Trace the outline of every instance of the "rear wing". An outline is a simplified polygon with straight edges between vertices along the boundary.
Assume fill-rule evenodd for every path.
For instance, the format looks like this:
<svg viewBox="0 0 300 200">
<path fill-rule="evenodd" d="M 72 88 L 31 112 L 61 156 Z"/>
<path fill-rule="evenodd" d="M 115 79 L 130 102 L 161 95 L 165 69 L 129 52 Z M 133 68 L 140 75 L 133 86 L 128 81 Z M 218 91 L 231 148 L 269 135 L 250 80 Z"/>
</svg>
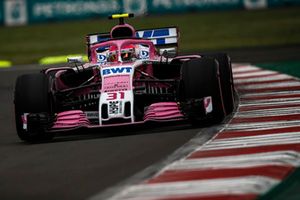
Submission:
<svg viewBox="0 0 300 200">
<path fill-rule="evenodd" d="M 170 53 L 177 54 L 178 50 L 178 46 L 179 32 L 177 27 L 165 27 L 167 28 L 150 29 L 140 30 L 136 31 L 136 37 L 140 38 L 149 39 L 150 39 L 157 48 L 158 49 L 160 54 L 162 54 L 166 51 Z"/>
<path fill-rule="evenodd" d="M 178 51 L 179 32 L 177 27 L 166 27 L 164 28 L 147 29 L 141 30 L 137 30 L 136 33 L 136 37 L 139 38 L 150 39 L 159 51 L 160 54 L 162 54 L 166 51 L 173 54 L 177 55 Z M 93 44 L 103 42 L 109 40 L 110 40 L 110 34 L 108 33 L 93 33 L 95 34 L 90 34 L 86 36 L 88 56 L 90 56 L 90 46 Z"/>
</svg>

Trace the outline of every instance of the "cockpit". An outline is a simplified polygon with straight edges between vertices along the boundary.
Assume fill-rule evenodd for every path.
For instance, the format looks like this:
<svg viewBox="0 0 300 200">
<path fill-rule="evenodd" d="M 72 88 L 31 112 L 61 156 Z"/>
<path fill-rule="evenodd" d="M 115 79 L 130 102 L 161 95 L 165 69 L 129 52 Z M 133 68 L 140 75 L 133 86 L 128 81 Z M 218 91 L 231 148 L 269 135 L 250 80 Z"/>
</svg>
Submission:
<svg viewBox="0 0 300 200">
<path fill-rule="evenodd" d="M 100 45 L 95 46 L 94 51 L 95 59 L 94 60 L 96 63 L 103 64 L 119 62 L 133 62 L 137 60 L 149 60 L 151 57 L 151 49 L 150 44 L 141 42 L 128 42 L 120 43 L 120 42 L 116 40 L 115 42 L 111 42 L 99 44 Z"/>
</svg>

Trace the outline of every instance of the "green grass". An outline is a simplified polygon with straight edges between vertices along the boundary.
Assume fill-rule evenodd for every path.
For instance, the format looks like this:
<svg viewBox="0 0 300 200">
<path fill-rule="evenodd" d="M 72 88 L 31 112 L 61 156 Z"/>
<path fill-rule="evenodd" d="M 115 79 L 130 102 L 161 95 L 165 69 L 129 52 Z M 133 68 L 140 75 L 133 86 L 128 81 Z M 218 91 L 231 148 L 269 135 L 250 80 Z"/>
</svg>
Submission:
<svg viewBox="0 0 300 200">
<path fill-rule="evenodd" d="M 138 29 L 156 27 L 175 25 L 179 27 L 181 33 L 180 44 L 180 50 L 183 52 L 201 50 L 201 51 L 210 50 L 239 48 L 261 46 L 270 46 L 294 44 L 300 44 L 300 7 L 289 8 L 269 10 L 247 11 L 202 12 L 196 13 L 171 15 L 151 16 L 126 20 Z M 39 24 L 21 27 L 0 27 L 0 59 L 10 60 L 15 64 L 25 64 L 36 63 L 41 58 L 45 56 L 51 56 L 64 54 L 85 53 L 85 36 L 87 33 L 100 32 L 107 32 L 117 22 L 103 19 L 88 20 L 43 24 Z"/>
<path fill-rule="evenodd" d="M 268 69 L 281 72 L 285 74 L 288 74 L 293 76 L 296 77 L 300 78 L 300 61 L 281 61 L 283 62 L 269 63 L 264 63 L 254 64 L 257 66 L 261 67 L 265 69 Z"/>
</svg>

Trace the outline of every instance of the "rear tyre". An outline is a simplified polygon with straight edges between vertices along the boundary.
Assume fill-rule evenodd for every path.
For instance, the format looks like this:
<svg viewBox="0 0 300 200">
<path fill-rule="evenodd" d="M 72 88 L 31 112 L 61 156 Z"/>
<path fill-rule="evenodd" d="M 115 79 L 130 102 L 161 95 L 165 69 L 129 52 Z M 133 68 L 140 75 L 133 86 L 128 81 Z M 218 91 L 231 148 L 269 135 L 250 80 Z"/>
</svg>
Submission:
<svg viewBox="0 0 300 200">
<path fill-rule="evenodd" d="M 232 68 L 230 58 L 227 54 L 223 53 L 207 53 L 205 54 L 200 55 L 205 57 L 203 58 L 212 58 L 217 60 L 219 65 L 220 77 L 222 92 L 224 102 L 224 106 L 226 111 L 226 115 L 231 114 L 234 108 L 234 85 L 232 72 Z"/>
<path fill-rule="evenodd" d="M 182 70 L 182 85 L 183 97 L 185 101 L 189 101 L 195 99 L 201 99 L 205 97 L 211 96 L 212 98 L 213 111 L 210 113 L 212 122 L 220 122 L 224 119 L 225 115 L 225 111 L 224 107 L 220 82 L 218 64 L 215 59 L 207 58 L 202 58 L 200 59 L 194 59 L 187 62 L 183 63 Z M 193 124 L 196 124 L 203 120 L 203 114 L 199 113 L 199 115 L 195 114 L 195 108 L 192 108 L 191 112 L 187 113 L 189 117 Z M 202 105 L 202 113 L 203 111 L 203 107 Z"/>
<path fill-rule="evenodd" d="M 51 110 L 51 101 L 49 97 L 49 82 L 47 76 L 44 74 L 41 73 L 37 74 L 28 74 L 18 77 L 16 82 L 15 89 L 15 97 L 14 101 L 15 105 L 15 115 L 16 127 L 17 133 L 20 139 L 29 142 L 37 142 L 42 141 L 49 140 L 53 138 L 53 134 L 47 133 L 45 131 L 45 124 L 38 123 L 31 124 L 27 124 L 27 128 L 23 126 L 23 122 L 24 114 L 30 113 L 31 114 L 38 114 L 43 113 L 43 115 L 47 117 Z M 40 118 L 40 115 L 35 115 L 39 118 Z M 40 119 L 39 122 L 43 122 Z"/>
</svg>

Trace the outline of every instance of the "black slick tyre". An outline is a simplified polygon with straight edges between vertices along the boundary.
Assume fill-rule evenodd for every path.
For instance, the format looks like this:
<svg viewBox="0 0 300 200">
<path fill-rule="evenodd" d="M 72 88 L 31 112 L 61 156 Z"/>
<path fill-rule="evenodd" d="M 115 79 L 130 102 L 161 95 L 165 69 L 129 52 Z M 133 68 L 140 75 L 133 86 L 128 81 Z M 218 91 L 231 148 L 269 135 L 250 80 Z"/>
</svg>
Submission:
<svg viewBox="0 0 300 200">
<path fill-rule="evenodd" d="M 46 75 L 41 73 L 34 74 L 28 74 L 20 76 L 17 79 L 15 87 L 14 101 L 15 105 L 15 117 L 16 127 L 17 133 L 20 139 L 29 142 L 36 142 L 48 140 L 52 139 L 53 135 L 45 132 L 41 124 L 35 124 L 34 128 L 29 123 L 27 128 L 22 127 L 24 126 L 22 118 L 24 118 L 24 114 L 28 113 L 33 114 L 45 113 L 47 115 L 51 110 L 50 100 L 49 95 L 49 84 L 48 79 Z"/>
<path fill-rule="evenodd" d="M 234 108 L 234 85 L 232 71 L 232 67 L 230 58 L 227 54 L 223 53 L 207 53 L 200 55 L 206 58 L 211 58 L 217 60 L 217 61 L 219 65 L 220 77 L 222 92 L 225 110 L 226 110 L 226 115 L 231 114 Z"/>
<path fill-rule="evenodd" d="M 202 58 L 198 59 L 194 59 L 187 62 L 183 63 L 182 70 L 182 88 L 184 99 L 188 101 L 195 99 L 200 99 L 211 96 L 212 98 L 212 102 L 213 110 L 210 114 L 211 118 L 210 117 L 211 121 L 216 122 L 220 122 L 224 119 L 225 115 L 225 111 L 224 107 L 219 74 L 218 64 L 215 59 L 207 58 Z M 203 117 L 194 114 L 189 116 L 193 124 L 201 122 L 203 119 Z"/>
</svg>

